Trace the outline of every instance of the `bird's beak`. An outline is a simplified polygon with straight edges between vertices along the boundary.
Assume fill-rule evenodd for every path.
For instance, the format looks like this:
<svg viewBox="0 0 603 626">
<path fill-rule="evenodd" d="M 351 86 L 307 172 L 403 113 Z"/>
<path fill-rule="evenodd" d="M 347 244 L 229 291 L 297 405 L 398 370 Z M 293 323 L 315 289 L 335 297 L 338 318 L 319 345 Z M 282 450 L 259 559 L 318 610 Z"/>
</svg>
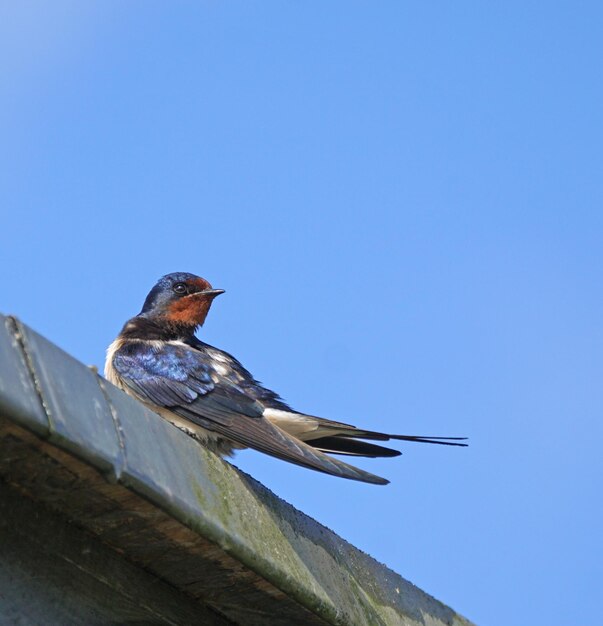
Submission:
<svg viewBox="0 0 603 626">
<path fill-rule="evenodd" d="M 208 296 L 212 298 L 213 298 L 223 293 L 225 293 L 225 290 L 221 289 L 208 289 L 202 291 L 195 294 L 193 295 L 201 295 Z"/>
</svg>

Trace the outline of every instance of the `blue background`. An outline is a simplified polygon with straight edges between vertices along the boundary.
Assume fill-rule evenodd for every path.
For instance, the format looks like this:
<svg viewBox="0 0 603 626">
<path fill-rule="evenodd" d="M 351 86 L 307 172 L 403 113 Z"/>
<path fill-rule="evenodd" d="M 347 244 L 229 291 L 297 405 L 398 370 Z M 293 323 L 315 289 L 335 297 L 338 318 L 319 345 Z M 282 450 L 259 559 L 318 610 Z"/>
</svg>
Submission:
<svg viewBox="0 0 603 626">
<path fill-rule="evenodd" d="M 402 458 L 358 462 L 393 482 L 384 488 L 330 478 L 246 450 L 235 461 L 281 496 L 479 624 L 593 624 L 597 619 L 603 564 L 602 518 L 603 234 L 602 18 L 600 2 L 410 3 L 341 2 L 12 2 L 0 7 L 0 311 L 16 315 L 87 364 L 102 364 L 106 347 L 160 275 L 174 271 L 196 272 L 228 292 L 216 301 L 200 337 L 235 354 L 255 375 L 300 410 L 381 430 L 412 434 L 469 435 L 471 448 L 455 449 L 404 444 Z"/>
</svg>

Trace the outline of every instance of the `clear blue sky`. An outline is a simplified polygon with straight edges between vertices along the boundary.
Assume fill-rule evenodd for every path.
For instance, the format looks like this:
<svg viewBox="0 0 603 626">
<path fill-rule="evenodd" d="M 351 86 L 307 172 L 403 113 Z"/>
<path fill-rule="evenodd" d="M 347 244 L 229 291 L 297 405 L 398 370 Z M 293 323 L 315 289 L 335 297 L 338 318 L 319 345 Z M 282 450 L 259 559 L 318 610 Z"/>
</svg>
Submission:
<svg viewBox="0 0 603 626">
<path fill-rule="evenodd" d="M 471 436 L 467 450 L 405 445 L 403 457 L 362 463 L 393 481 L 387 488 L 337 480 L 246 451 L 235 462 L 278 494 L 482 626 L 592 624 L 599 613 L 603 562 L 603 421 L 603 101 L 603 10 L 598 2 L 411 3 L 393 2 L 73 2 L 5 2 L 0 9 L 0 311 L 16 315 L 84 362 L 102 365 L 105 349 L 127 318 L 137 313 L 148 290 L 159 276 L 172 271 L 196 272 L 228 292 L 216 301 L 200 337 L 235 354 L 254 374 L 300 410 L 391 432 Z"/>
</svg>

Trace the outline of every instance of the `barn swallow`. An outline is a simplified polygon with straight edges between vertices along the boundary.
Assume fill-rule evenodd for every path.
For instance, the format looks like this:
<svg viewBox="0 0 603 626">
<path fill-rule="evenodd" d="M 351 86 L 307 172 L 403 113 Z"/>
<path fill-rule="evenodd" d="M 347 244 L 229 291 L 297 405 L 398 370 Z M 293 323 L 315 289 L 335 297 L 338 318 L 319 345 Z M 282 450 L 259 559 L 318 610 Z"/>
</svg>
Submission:
<svg viewBox="0 0 603 626">
<path fill-rule="evenodd" d="M 292 409 L 275 393 L 265 387 L 233 356 L 198 339 L 194 333 L 204 322 L 214 299 L 225 291 L 213 288 L 206 279 L 187 273 L 172 273 L 161 278 L 149 293 L 139 314 L 127 321 L 117 338 L 108 348 L 105 369 L 106 378 L 218 454 L 231 455 L 234 450 L 249 447 L 295 464 L 340 477 L 376 484 L 388 484 L 387 480 L 333 458 L 326 453 L 365 457 L 388 457 L 400 455 L 399 451 L 364 441 L 400 440 L 465 447 L 461 437 L 429 437 L 386 434 L 298 412 Z"/>
</svg>

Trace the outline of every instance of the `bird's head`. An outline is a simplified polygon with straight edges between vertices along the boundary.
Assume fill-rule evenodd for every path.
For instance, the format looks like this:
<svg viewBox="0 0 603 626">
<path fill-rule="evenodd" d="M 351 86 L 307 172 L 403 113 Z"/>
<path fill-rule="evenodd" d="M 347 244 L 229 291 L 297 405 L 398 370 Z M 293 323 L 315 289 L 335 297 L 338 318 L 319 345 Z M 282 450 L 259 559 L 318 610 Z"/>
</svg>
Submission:
<svg viewBox="0 0 603 626">
<path fill-rule="evenodd" d="M 147 296 L 139 316 L 173 325 L 195 328 L 203 324 L 214 298 L 225 291 L 220 289 L 213 289 L 210 283 L 206 280 L 193 274 L 178 272 L 163 276 L 152 289 Z"/>
</svg>

